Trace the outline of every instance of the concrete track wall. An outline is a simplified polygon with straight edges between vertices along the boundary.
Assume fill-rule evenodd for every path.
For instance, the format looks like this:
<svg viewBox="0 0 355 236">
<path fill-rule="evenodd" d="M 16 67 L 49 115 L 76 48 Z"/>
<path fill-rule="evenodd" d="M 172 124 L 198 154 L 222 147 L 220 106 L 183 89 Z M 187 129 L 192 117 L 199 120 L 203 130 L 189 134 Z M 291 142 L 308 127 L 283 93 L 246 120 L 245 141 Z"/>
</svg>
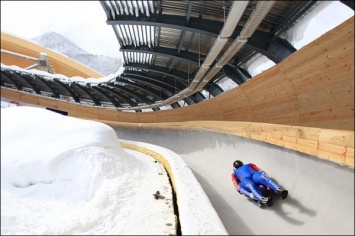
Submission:
<svg viewBox="0 0 355 236">
<path fill-rule="evenodd" d="M 283 235 L 298 234 L 302 235 L 317 234 L 329 234 L 338 235 L 345 234 L 354 235 L 354 169 L 312 156 L 270 144 L 233 135 L 207 131 L 130 129 L 112 126 L 115 130 L 119 138 L 155 144 L 169 149 L 179 154 L 190 167 L 207 194 L 220 217 L 229 234 L 234 235 L 256 235 L 278 234 Z M 284 188 L 289 189 L 289 196 L 286 200 L 276 199 L 273 207 L 261 209 L 241 195 L 235 190 L 231 180 L 232 164 L 237 158 L 245 162 L 253 162 L 263 169 Z"/>
</svg>

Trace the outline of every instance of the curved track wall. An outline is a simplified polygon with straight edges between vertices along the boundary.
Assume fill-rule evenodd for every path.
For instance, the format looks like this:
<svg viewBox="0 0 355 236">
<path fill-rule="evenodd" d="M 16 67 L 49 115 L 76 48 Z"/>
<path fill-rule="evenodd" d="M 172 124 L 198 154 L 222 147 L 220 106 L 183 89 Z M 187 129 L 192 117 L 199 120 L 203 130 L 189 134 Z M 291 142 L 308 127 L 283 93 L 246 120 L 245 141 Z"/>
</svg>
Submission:
<svg viewBox="0 0 355 236">
<path fill-rule="evenodd" d="M 178 126 L 184 126 L 181 122 L 194 121 L 197 127 L 206 128 L 201 121 L 214 121 L 219 123 L 212 125 L 212 129 L 220 130 L 227 121 L 234 129 L 233 133 L 239 135 L 250 132 L 254 134 L 246 137 L 258 139 L 296 150 L 344 164 L 354 166 L 354 42 L 354 16 L 290 56 L 280 63 L 238 87 L 206 101 L 186 107 L 155 112 L 146 112 L 140 113 L 116 111 L 116 110 L 86 106 L 54 99 L 42 97 L 9 89 L 1 88 L 1 96 L 37 105 L 65 111 L 71 116 L 88 119 L 93 119 L 108 123 L 117 122 L 138 123 L 156 123 L 160 126 L 164 126 L 164 122 L 180 122 Z M 286 126 L 280 130 L 280 124 Z M 319 130 L 326 134 L 321 136 Z M 320 129 L 316 132 L 313 128 Z M 270 137 L 275 137 L 272 142 Z"/>
<path fill-rule="evenodd" d="M 350 130 L 354 130 L 354 16 L 348 20 L 290 56 L 280 63 L 243 84 L 214 98 L 191 106 L 163 111 L 138 113 L 124 112 L 108 109 L 83 106 L 57 101 L 50 102 L 51 108 L 68 111 L 69 115 L 79 117 L 113 121 L 134 122 L 174 122 L 198 120 L 240 121 L 257 122 L 325 128 Z M 2 96 L 15 99 L 28 99 L 25 94 L 2 90 Z M 38 105 L 48 106 L 47 98 L 35 97 L 31 101 Z"/>
<path fill-rule="evenodd" d="M 196 177 L 211 201 L 226 229 L 230 235 L 354 235 L 354 169 L 343 166 L 305 154 L 270 144 L 233 135 L 206 131 L 176 130 L 156 130 L 134 129 L 112 126 L 116 131 L 118 137 L 130 140 L 149 143 L 164 147 L 176 153 L 185 161 Z M 275 198 L 273 207 L 261 209 L 236 191 L 231 180 L 232 164 L 237 158 L 246 163 L 253 162 L 263 169 L 282 187 L 289 190 L 289 195 L 287 199 L 283 200 Z"/>
</svg>

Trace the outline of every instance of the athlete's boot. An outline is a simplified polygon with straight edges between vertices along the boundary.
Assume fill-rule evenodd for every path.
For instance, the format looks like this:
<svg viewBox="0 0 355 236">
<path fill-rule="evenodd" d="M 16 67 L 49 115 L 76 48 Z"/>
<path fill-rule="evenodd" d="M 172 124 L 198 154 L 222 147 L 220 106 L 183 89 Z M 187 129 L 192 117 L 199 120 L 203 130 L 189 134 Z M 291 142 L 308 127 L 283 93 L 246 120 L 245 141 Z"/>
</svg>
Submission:
<svg viewBox="0 0 355 236">
<path fill-rule="evenodd" d="M 282 190 L 280 187 L 279 190 L 278 188 L 276 192 L 282 199 L 286 199 L 288 195 L 288 190 Z"/>
<path fill-rule="evenodd" d="M 273 202 L 271 197 L 263 197 L 261 200 L 262 203 L 270 207 L 273 205 Z"/>
</svg>

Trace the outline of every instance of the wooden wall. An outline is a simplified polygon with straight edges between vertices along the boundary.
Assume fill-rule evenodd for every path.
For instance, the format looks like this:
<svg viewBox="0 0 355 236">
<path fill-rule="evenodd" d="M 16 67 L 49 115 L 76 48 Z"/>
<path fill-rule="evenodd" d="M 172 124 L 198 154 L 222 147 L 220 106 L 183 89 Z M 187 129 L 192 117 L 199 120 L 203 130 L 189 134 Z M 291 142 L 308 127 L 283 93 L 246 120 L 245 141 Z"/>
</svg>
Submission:
<svg viewBox="0 0 355 236">
<path fill-rule="evenodd" d="M 224 132 L 223 127 L 229 122 L 229 127 L 234 127 L 232 133 L 262 140 L 324 158 L 343 164 L 354 166 L 354 38 L 354 16 L 348 20 L 290 56 L 279 64 L 256 76 L 247 82 L 212 99 L 193 105 L 182 108 L 152 112 L 145 112 L 139 113 L 118 111 L 106 108 L 98 108 L 87 106 L 81 106 L 71 103 L 41 97 L 3 88 L 0 96 L 60 110 L 67 111 L 70 116 L 101 121 L 106 123 L 122 125 L 127 121 L 129 126 L 136 126 L 139 122 L 146 126 L 156 122 L 155 128 L 168 126 L 165 122 L 180 122 L 167 124 L 172 127 L 182 127 L 188 126 L 186 122 L 195 122 L 192 126 L 196 128 L 209 128 L 203 125 L 209 122 L 210 128 Z"/>
<path fill-rule="evenodd" d="M 335 129 L 354 130 L 354 16 L 334 29 L 330 31 L 273 67 L 263 73 L 256 76 L 247 82 L 212 99 L 193 105 L 181 108 L 154 112 L 137 113 L 116 111 L 105 108 L 98 108 L 68 104 L 61 102 L 56 102 L 53 108 L 68 111 L 71 116 L 117 121 L 136 122 L 173 122 L 198 120 L 238 121 L 258 122 Z M 38 98 L 37 104 L 48 106 L 49 102 L 44 98 Z M 30 96 L 25 95 L 27 100 Z M 10 97 L 10 92 L 6 93 Z"/>
</svg>

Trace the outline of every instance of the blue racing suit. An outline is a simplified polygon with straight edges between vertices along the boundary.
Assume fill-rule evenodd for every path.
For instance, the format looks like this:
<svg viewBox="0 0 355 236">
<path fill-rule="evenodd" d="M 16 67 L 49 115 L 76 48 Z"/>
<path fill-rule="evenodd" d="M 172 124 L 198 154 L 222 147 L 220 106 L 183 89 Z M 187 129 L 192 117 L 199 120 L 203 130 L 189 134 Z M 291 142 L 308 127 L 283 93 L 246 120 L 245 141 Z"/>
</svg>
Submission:
<svg viewBox="0 0 355 236">
<path fill-rule="evenodd" d="M 248 163 L 250 164 L 245 164 L 237 169 L 232 173 L 232 180 L 234 185 L 236 189 L 239 193 L 244 195 L 253 199 L 254 197 L 260 200 L 264 197 L 262 193 L 258 187 L 260 185 L 264 185 L 270 188 L 271 190 L 275 191 L 280 187 L 273 181 L 272 181 L 265 171 L 262 170 L 253 163 Z"/>
</svg>

